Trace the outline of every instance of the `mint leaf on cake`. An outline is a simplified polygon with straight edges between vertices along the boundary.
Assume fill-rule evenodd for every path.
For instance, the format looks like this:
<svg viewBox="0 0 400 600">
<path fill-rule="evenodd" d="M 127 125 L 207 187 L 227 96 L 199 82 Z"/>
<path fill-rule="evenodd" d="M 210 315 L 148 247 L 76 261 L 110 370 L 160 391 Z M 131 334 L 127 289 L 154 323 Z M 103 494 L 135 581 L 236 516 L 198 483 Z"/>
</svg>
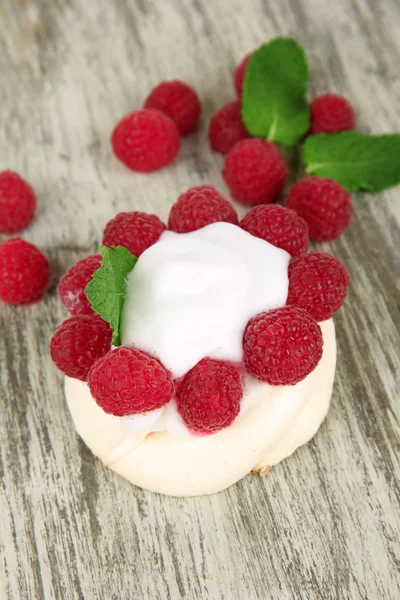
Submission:
<svg viewBox="0 0 400 600">
<path fill-rule="evenodd" d="M 266 138 L 270 141 L 280 143 L 286 146 L 293 146 L 297 141 L 309 129 L 309 108 L 305 98 L 309 80 L 309 72 L 305 53 L 299 44 L 293 39 L 279 37 L 262 46 L 252 54 L 246 69 L 243 91 L 242 117 L 247 130 L 252 136 Z"/>
<path fill-rule="evenodd" d="M 101 245 L 99 249 L 103 258 L 100 263 L 100 268 L 95 271 L 92 279 L 87 285 L 85 289 L 85 293 L 94 311 L 100 315 L 110 325 L 113 330 L 112 345 L 117 346 L 121 345 L 120 334 L 120 324 L 121 316 L 125 295 L 126 279 L 128 275 L 132 270 L 138 259 L 123 246 L 111 247 Z"/>
<path fill-rule="evenodd" d="M 307 173 L 337 180 L 344 187 L 349 191 L 364 190 L 371 192 L 378 192 L 396 185 L 400 183 L 400 134 L 370 135 L 362 134 L 352 130 L 333 134 L 319 134 L 308 138 L 303 145 L 302 154 Z"/>
</svg>

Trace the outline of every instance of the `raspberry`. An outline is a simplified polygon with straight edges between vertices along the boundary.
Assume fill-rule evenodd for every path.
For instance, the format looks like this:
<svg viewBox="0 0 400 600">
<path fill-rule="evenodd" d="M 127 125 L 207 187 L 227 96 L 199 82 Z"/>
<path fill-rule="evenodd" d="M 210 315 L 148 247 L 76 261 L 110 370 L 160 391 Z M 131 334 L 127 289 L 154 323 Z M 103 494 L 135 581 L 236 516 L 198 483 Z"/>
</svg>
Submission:
<svg viewBox="0 0 400 600">
<path fill-rule="evenodd" d="M 8 304 L 17 305 L 22 305 L 34 303 L 40 299 L 47 288 L 49 283 L 50 271 L 49 262 L 45 255 L 34 245 L 19 238 L 13 238 L 0 244 L 0 299 Z"/>
<path fill-rule="evenodd" d="M 289 287 L 287 305 L 296 305 L 307 311 L 317 322 L 329 319 L 342 305 L 347 294 L 347 289 L 349 282 L 349 276 L 343 265 L 335 258 L 327 253 L 319 252 L 312 252 L 302 256 L 292 258 L 289 264 Z"/>
<path fill-rule="evenodd" d="M 307 312 L 296 306 L 288 306 L 259 314 L 250 320 L 246 327 L 244 334 L 244 365 L 247 372 L 260 381 L 273 385 L 294 385 L 303 379 L 314 370 L 322 356 L 323 342 L 322 333 L 319 325 Z"/>
<path fill-rule="evenodd" d="M 226 154 L 231 150 L 236 143 L 244 139 L 251 137 L 247 131 L 242 121 L 241 112 L 241 106 L 240 101 L 234 101 L 224 105 L 213 115 L 211 119 L 208 133 L 211 147 L 214 151 Z"/>
<path fill-rule="evenodd" d="M 247 66 L 252 54 L 246 55 L 239 64 L 236 68 L 234 72 L 234 86 L 239 100 L 242 96 L 243 92 L 243 85 Z"/>
<path fill-rule="evenodd" d="M 215 222 L 228 222 L 238 225 L 238 217 L 232 205 L 211 185 L 203 185 L 201 186 L 194 186 L 182 194 L 171 208 L 168 224 L 169 229 L 178 233 L 185 233 L 199 229 Z"/>
<path fill-rule="evenodd" d="M 121 212 L 108 222 L 105 228 L 103 236 L 103 244 L 109 247 L 121 245 L 125 247 L 133 254 L 138 257 L 150 246 L 157 242 L 163 232 L 166 228 L 164 224 L 156 215 L 152 215 L 136 211 L 131 212 Z"/>
<path fill-rule="evenodd" d="M 0 233 L 12 234 L 23 229 L 29 225 L 33 219 L 36 207 L 36 197 L 34 192 L 30 185 L 16 173 L 12 171 L 4 171 L 0 173 Z"/>
<path fill-rule="evenodd" d="M 83 381 L 87 380 L 89 370 L 96 360 L 105 355 L 111 348 L 112 331 L 108 324 L 97 315 L 85 315 L 81 314 L 72 316 L 63 322 L 56 330 L 50 342 L 50 350 L 52 359 L 58 368 L 66 375 Z"/>
<path fill-rule="evenodd" d="M 240 222 L 241 228 L 255 236 L 261 238 L 275 246 L 285 250 L 294 257 L 307 252 L 309 239 L 307 223 L 293 211 L 278 205 L 260 205 L 251 209 Z"/>
<path fill-rule="evenodd" d="M 178 405 L 178 410 L 187 426 L 193 430 L 206 433 L 214 433 L 231 425 L 238 415 L 240 410 L 240 401 L 243 395 L 239 372 L 230 364 L 223 361 L 204 358 L 187 373 L 179 386 Z"/>
<path fill-rule="evenodd" d="M 182 81 L 175 80 L 173 81 L 164 81 L 158 84 L 151 92 L 145 101 L 144 106 L 145 109 L 155 109 L 164 113 L 175 122 L 181 135 L 185 135 L 193 131 L 196 127 L 200 118 L 201 108 L 200 100 L 195 90 Z"/>
<path fill-rule="evenodd" d="M 297 181 L 288 192 L 285 201 L 286 206 L 296 211 L 308 223 L 310 239 L 317 241 L 328 241 L 337 238 L 349 225 L 353 209 L 349 193 L 335 180 L 314 176 L 310 176 Z"/>
<path fill-rule="evenodd" d="M 142 109 L 126 115 L 116 126 L 112 134 L 111 141 L 115 155 L 122 162 L 130 169 L 141 172 L 150 172 L 161 168 L 172 162 L 179 150 L 180 144 L 180 138 L 179 131 L 174 121 L 163 113 L 152 109 Z"/>
<path fill-rule="evenodd" d="M 334 94 L 325 94 L 315 98 L 310 105 L 310 128 L 307 134 L 328 133 L 333 133 L 341 131 L 354 129 L 355 125 L 355 117 L 353 109 L 349 102 L 342 96 Z"/>
<path fill-rule="evenodd" d="M 170 372 L 155 358 L 143 352 L 132 347 L 119 347 L 98 360 L 90 370 L 88 380 L 90 391 L 99 406 L 107 413 L 117 416 L 123 416 L 150 411 L 161 407 L 169 402 L 173 395 L 174 387 Z"/>
<path fill-rule="evenodd" d="M 288 168 L 281 153 L 275 145 L 270 142 L 259 139 L 253 138 L 238 142 L 229 153 L 226 158 L 223 174 L 226 183 L 234 199 L 245 204 L 252 205 L 271 202 L 275 200 L 285 184 L 289 173 Z"/>
<path fill-rule="evenodd" d="M 91 255 L 79 261 L 70 268 L 60 281 L 58 288 L 59 295 L 64 305 L 71 314 L 91 314 L 92 310 L 91 306 L 84 292 L 86 286 L 92 278 L 93 274 L 100 266 L 101 255 Z"/>
</svg>

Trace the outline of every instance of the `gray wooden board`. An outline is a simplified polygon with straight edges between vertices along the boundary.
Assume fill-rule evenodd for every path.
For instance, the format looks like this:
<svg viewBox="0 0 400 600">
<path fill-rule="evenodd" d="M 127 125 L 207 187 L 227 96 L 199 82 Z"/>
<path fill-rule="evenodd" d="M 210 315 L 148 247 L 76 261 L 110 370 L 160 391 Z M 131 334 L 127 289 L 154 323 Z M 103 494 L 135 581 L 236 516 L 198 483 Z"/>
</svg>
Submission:
<svg viewBox="0 0 400 600">
<path fill-rule="evenodd" d="M 65 404 L 61 377 L 50 361 L 47 343 L 56 325 L 66 316 L 55 291 L 59 278 L 72 263 L 96 249 L 105 222 L 118 211 L 137 209 L 155 212 L 165 219 L 178 194 L 193 184 L 210 183 L 227 194 L 221 175 L 223 159 L 209 150 L 206 133 L 210 115 L 233 96 L 231 76 L 234 65 L 250 50 L 275 35 L 292 35 L 305 47 L 311 64 L 312 94 L 333 90 L 350 97 L 357 110 L 360 131 L 392 132 L 400 127 L 400 3 L 396 0 L 122 0 L 114 3 L 91 0 L 0 0 L 0 169 L 12 168 L 24 174 L 37 190 L 39 205 L 36 221 L 22 235 L 48 252 L 53 271 L 51 291 L 41 303 L 27 308 L 0 307 L 0 477 L 0 599 L 20 599 L 173 599 L 252 600 L 256 599 L 393 600 L 400 598 L 399 415 L 399 254 L 400 187 L 376 196 L 354 194 L 355 212 L 351 227 L 338 241 L 318 246 L 343 260 L 353 280 L 347 302 L 336 318 L 339 348 L 338 367 L 331 412 L 314 440 L 264 478 L 250 476 L 220 495 L 191 499 L 164 498 L 134 487 L 103 466 L 78 439 Z M 132 173 L 115 160 L 109 146 L 110 131 L 121 115 L 139 106 L 152 86 L 164 78 L 182 78 L 198 89 L 203 103 L 202 126 L 183 142 L 179 158 L 170 167 L 149 176 Z"/>
</svg>

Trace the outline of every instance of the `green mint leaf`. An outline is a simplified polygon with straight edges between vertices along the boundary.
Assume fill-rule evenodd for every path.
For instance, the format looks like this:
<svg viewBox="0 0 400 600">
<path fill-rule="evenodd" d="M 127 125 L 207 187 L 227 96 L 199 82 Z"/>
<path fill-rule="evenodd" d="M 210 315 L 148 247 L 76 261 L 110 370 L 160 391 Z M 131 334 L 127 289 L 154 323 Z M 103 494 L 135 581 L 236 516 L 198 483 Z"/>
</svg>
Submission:
<svg viewBox="0 0 400 600">
<path fill-rule="evenodd" d="M 392 134 L 371 136 L 352 131 L 346 131 L 334 134 L 320 134 L 308 137 L 302 147 L 302 156 L 308 173 L 337 180 L 344 187 L 350 191 L 362 189 L 371 192 L 378 192 L 400 183 L 400 134 Z"/>
<path fill-rule="evenodd" d="M 120 246 L 110 248 L 102 245 L 98 247 L 102 255 L 101 266 L 94 273 L 92 279 L 85 287 L 85 294 L 89 301 L 94 311 L 100 315 L 107 322 L 108 322 L 113 330 L 112 344 L 118 347 L 121 343 L 120 336 L 120 326 L 121 316 L 125 295 L 126 279 L 128 275 L 132 270 L 137 262 L 137 258 L 124 247 Z"/>
<path fill-rule="evenodd" d="M 296 41 L 290 38 L 276 38 L 254 52 L 247 66 L 243 90 L 242 118 L 246 127 L 250 134 L 256 137 L 264 137 L 271 141 L 280 143 L 286 146 L 293 146 L 297 141 L 309 128 L 309 108 L 304 96 L 308 87 L 309 75 L 307 61 L 304 51 Z"/>
</svg>

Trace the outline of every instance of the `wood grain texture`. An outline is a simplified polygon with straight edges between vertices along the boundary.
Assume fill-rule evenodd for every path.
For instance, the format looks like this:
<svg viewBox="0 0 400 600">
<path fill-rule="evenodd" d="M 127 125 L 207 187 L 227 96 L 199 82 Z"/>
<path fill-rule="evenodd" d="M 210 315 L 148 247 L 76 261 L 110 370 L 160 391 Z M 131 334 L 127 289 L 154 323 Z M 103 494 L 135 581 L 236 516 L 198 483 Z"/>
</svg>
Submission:
<svg viewBox="0 0 400 600">
<path fill-rule="evenodd" d="M 11 168 L 23 173 L 38 191 L 38 218 L 22 236 L 44 248 L 53 263 L 53 284 L 45 301 L 28 308 L 0 307 L 0 484 L 0 599 L 213 600 L 395 600 L 400 598 L 400 453 L 399 351 L 400 213 L 399 188 L 374 196 L 354 195 L 355 213 L 351 227 L 340 240 L 319 246 L 345 262 L 352 280 L 349 297 L 336 319 L 340 352 L 332 409 L 316 438 L 263 478 L 251 475 L 222 494 L 204 498 L 175 499 L 148 493 L 130 485 L 97 461 L 76 435 L 64 400 L 61 376 L 51 364 L 47 345 L 52 332 L 65 315 L 55 292 L 58 278 L 73 262 L 96 249 L 105 222 L 119 210 L 138 209 L 155 212 L 165 219 L 176 196 L 191 185 L 208 182 L 227 193 L 221 175 L 222 158 L 209 150 L 206 133 L 210 114 L 233 96 L 231 72 L 243 55 L 273 35 L 293 35 L 305 46 L 311 65 L 313 94 L 333 90 L 350 97 L 357 110 L 360 131 L 395 132 L 400 120 L 400 36 L 400 6 L 397 0 L 213 0 L 125 0 L 103 3 L 92 0 L 0 0 L 0 169 Z M 176 76 L 189 82 L 199 91 L 203 104 L 202 127 L 183 143 L 179 158 L 173 165 L 150 176 L 131 173 L 114 159 L 107 139 L 119 116 L 140 105 L 153 83 Z"/>
</svg>

